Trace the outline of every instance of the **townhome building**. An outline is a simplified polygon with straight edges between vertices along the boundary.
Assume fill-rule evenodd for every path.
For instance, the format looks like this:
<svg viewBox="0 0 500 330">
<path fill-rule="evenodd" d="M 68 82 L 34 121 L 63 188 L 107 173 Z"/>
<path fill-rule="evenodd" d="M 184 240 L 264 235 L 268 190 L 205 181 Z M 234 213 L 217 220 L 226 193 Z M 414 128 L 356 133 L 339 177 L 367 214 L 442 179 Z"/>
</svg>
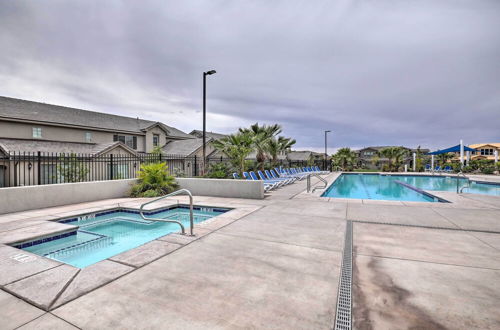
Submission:
<svg viewBox="0 0 500 330">
<path fill-rule="evenodd" d="M 56 166 L 61 173 L 61 165 L 48 162 L 49 158 L 58 157 L 62 154 L 74 154 L 85 155 L 85 162 L 90 162 L 92 158 L 110 155 L 120 155 L 138 159 L 142 156 L 153 151 L 155 147 L 161 148 L 169 142 L 193 139 L 194 137 L 178 129 L 160 122 L 79 109 L 0 96 L 0 186 L 13 186 L 64 182 L 66 179 L 59 174 L 53 175 Z M 97 178 L 108 178 L 125 177 L 137 170 L 137 163 L 135 167 L 128 164 L 99 164 L 105 167 Z M 94 169 L 91 165 L 86 170 L 89 176 Z"/>
</svg>

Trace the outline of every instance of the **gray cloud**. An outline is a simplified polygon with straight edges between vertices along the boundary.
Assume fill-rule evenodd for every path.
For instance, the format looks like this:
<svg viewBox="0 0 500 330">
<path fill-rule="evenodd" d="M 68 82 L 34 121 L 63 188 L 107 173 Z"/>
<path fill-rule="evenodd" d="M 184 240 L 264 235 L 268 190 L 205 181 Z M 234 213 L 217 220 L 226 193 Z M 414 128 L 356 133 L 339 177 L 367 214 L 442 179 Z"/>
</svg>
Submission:
<svg viewBox="0 0 500 330">
<path fill-rule="evenodd" d="M 500 140 L 500 2 L 493 0 L 391 1 L 246 1 L 56 1 L 44 2 L 0 0 L 0 94 L 9 96 L 163 121 L 187 131 L 201 127 L 201 72 L 214 68 L 219 72 L 209 78 L 208 129 L 226 133 L 253 122 L 281 122 L 286 134 L 298 139 L 297 148 L 323 148 L 323 129 L 333 130 L 330 144 L 335 147 L 398 144 L 413 146 L 442 147 L 455 143 L 462 138 L 469 143 Z"/>
</svg>

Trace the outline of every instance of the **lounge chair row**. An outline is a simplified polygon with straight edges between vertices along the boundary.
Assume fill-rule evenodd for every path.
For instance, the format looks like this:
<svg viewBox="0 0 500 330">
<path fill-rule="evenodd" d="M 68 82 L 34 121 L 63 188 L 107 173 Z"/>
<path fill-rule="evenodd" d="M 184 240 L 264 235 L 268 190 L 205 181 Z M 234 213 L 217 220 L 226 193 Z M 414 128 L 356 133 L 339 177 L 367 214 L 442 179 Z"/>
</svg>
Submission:
<svg viewBox="0 0 500 330">
<path fill-rule="evenodd" d="M 449 173 L 453 172 L 453 171 L 452 167 L 448 165 L 443 168 L 440 166 L 436 166 L 433 171 L 431 165 L 427 164 L 425 167 L 425 172 L 445 172 Z"/>
<path fill-rule="evenodd" d="M 295 168 L 289 168 L 285 169 L 281 168 L 275 168 L 270 170 L 266 170 L 263 172 L 259 170 L 257 174 L 253 171 L 247 172 L 243 172 L 244 178 L 248 180 L 263 181 L 264 185 L 264 190 L 267 192 L 295 182 L 298 180 L 302 180 L 311 174 L 327 174 L 329 171 L 321 171 L 316 165 L 315 167 Z M 233 179 L 241 179 L 237 173 L 233 173 Z"/>
</svg>

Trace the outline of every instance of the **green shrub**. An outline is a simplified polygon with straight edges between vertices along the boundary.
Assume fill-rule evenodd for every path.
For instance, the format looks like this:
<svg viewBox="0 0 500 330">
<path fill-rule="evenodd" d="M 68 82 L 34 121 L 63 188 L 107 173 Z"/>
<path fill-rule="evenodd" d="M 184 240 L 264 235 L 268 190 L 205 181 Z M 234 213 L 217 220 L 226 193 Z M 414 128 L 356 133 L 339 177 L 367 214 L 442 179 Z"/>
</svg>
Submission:
<svg viewBox="0 0 500 330">
<path fill-rule="evenodd" d="M 452 162 L 447 165 L 451 166 L 454 172 L 457 173 L 461 171 L 465 172 L 465 166 L 463 170 L 461 167 L 461 163 L 459 162 Z"/>
<path fill-rule="evenodd" d="M 156 197 L 168 194 L 174 191 L 178 188 L 175 178 L 168 173 L 168 168 L 166 163 L 151 163 L 149 164 L 142 164 L 138 173 L 138 181 L 132 188 L 131 193 L 131 197 Z"/>
<path fill-rule="evenodd" d="M 481 172 L 484 174 L 493 174 L 495 170 L 495 168 L 493 167 L 485 167 L 481 169 Z"/>
<path fill-rule="evenodd" d="M 205 177 L 210 178 L 219 178 L 221 179 L 230 178 L 232 173 L 234 172 L 234 169 L 229 164 L 225 163 L 214 163 L 216 164 L 211 164 Z"/>
<path fill-rule="evenodd" d="M 461 170 L 465 173 L 471 173 L 473 170 L 474 169 L 470 166 L 463 166 L 465 167 Z"/>
<path fill-rule="evenodd" d="M 186 175 L 184 171 L 180 168 L 174 168 L 173 171 L 173 176 L 177 178 L 182 177 L 186 177 Z"/>
</svg>

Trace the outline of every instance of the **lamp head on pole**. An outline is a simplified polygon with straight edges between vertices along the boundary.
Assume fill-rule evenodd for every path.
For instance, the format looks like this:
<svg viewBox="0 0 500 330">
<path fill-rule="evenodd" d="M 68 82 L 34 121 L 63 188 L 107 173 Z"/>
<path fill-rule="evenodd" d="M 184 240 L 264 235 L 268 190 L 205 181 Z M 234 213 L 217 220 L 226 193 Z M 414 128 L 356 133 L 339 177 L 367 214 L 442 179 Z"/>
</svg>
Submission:
<svg viewBox="0 0 500 330">
<path fill-rule="evenodd" d="M 211 75 L 216 73 L 216 71 L 215 70 L 211 70 L 203 73 L 206 75 Z"/>
</svg>

